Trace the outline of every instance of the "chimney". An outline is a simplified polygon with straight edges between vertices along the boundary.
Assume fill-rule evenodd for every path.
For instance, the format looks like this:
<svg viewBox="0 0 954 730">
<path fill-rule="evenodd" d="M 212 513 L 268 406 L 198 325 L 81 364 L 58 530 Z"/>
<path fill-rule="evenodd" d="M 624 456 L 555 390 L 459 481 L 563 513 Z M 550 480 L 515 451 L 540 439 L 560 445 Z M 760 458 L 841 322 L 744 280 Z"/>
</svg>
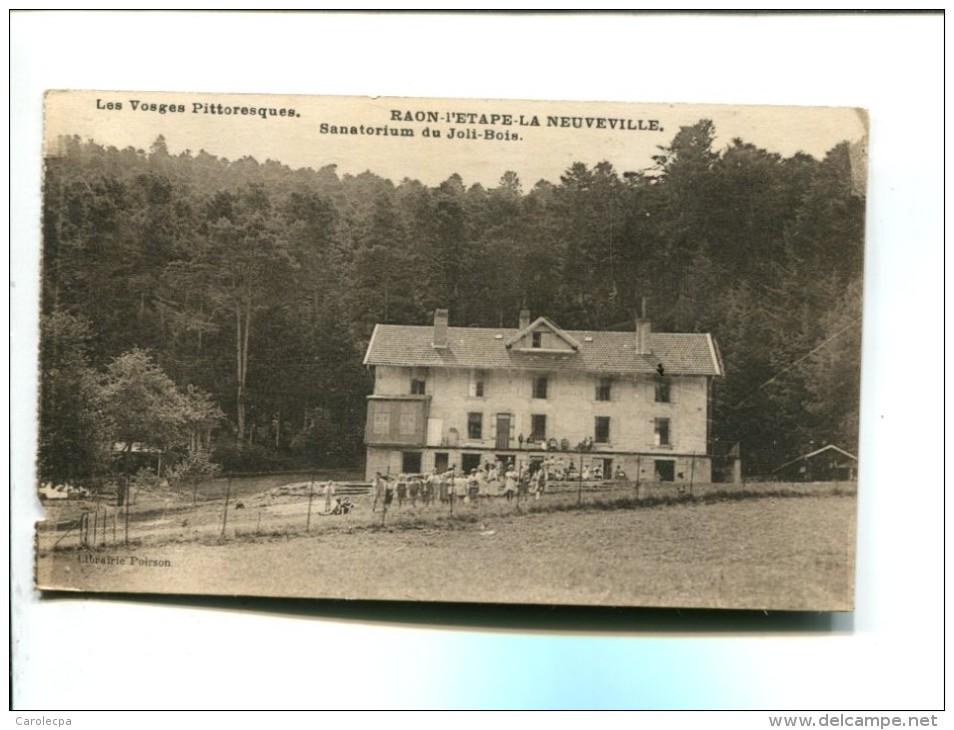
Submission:
<svg viewBox="0 0 954 730">
<path fill-rule="evenodd" d="M 651 354 L 650 339 L 652 330 L 651 321 L 647 315 L 647 300 L 645 296 L 642 299 L 641 315 L 636 318 L 636 350 L 637 354 L 646 355 Z"/>
<path fill-rule="evenodd" d="M 530 310 L 525 308 L 520 310 L 519 318 L 519 322 L 518 329 L 522 330 L 529 326 L 530 322 Z"/>
<path fill-rule="evenodd" d="M 435 309 L 434 322 L 433 347 L 443 349 L 448 347 L 448 325 L 449 313 L 447 309 Z"/>
</svg>

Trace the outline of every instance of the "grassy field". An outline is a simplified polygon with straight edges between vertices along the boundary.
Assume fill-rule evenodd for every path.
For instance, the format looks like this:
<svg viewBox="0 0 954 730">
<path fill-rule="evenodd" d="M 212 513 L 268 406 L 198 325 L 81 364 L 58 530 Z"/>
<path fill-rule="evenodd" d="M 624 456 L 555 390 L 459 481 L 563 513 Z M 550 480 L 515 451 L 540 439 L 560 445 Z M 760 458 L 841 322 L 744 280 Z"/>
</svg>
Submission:
<svg viewBox="0 0 954 730">
<path fill-rule="evenodd" d="M 41 583 L 67 589 L 116 592 L 195 593 L 405 600 L 750 608 L 782 610 L 846 610 L 852 607 L 855 537 L 855 496 L 836 494 L 806 496 L 764 496 L 708 502 L 700 500 L 639 506 L 594 504 L 585 509 L 552 509 L 519 513 L 498 503 L 470 511 L 461 508 L 455 517 L 402 513 L 381 527 L 368 510 L 342 518 L 323 518 L 312 533 L 262 534 L 237 530 L 228 543 L 214 539 L 170 541 L 87 550 L 42 551 L 38 569 Z"/>
</svg>

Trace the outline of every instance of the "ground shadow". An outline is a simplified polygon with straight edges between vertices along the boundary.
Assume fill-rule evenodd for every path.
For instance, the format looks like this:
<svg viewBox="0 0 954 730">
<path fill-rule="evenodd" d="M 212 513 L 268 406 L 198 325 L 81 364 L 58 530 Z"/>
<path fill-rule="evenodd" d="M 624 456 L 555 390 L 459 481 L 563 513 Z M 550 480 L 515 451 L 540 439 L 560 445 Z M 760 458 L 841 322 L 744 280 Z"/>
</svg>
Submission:
<svg viewBox="0 0 954 730">
<path fill-rule="evenodd" d="M 849 612 L 771 611 L 758 610 L 529 605 L 279 598 L 131 594 L 102 594 L 78 596 L 74 593 L 50 591 L 43 593 L 43 600 L 98 600 L 219 611 L 240 612 L 385 625 L 389 624 L 421 628 L 588 634 L 716 635 L 761 633 L 832 634 L 852 634 L 854 629 L 854 614 Z"/>
</svg>

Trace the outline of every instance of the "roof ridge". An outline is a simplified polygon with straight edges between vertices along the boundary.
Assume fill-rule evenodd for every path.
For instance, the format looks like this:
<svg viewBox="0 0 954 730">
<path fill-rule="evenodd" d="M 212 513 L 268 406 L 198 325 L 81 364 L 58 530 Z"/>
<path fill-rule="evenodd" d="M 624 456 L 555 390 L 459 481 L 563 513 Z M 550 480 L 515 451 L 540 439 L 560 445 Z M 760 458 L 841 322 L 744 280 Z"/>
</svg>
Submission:
<svg viewBox="0 0 954 730">
<path fill-rule="evenodd" d="M 586 335 L 600 334 L 613 335 L 635 335 L 635 330 L 570 329 L 556 328 L 569 335 L 581 334 Z M 449 326 L 448 331 L 454 330 L 458 331 L 477 332 L 481 331 L 499 333 L 505 333 L 510 332 L 515 333 L 523 331 L 516 327 L 483 327 L 461 326 Z M 712 336 L 710 332 L 680 332 L 654 331 L 649 334 L 653 337 L 659 336 L 708 337 Z M 403 328 L 427 330 L 433 330 L 433 325 L 380 323 L 375 325 L 375 329 L 379 328 Z"/>
</svg>

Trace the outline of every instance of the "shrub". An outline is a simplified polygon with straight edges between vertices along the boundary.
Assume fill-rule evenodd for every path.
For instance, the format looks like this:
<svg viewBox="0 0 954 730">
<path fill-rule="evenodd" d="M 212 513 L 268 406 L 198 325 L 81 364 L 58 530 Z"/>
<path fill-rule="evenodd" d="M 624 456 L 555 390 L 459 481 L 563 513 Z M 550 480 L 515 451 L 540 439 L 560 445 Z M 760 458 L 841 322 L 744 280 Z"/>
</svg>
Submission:
<svg viewBox="0 0 954 730">
<path fill-rule="evenodd" d="M 221 472 L 222 467 L 211 460 L 211 455 L 206 449 L 198 449 L 187 454 L 185 458 L 173 467 L 167 470 L 167 477 L 172 486 L 178 488 L 188 484 L 215 478 Z"/>
<path fill-rule="evenodd" d="M 231 441 L 217 443 L 213 448 L 211 456 L 212 460 L 221 465 L 222 470 L 226 472 L 258 472 L 279 471 L 287 469 L 293 464 L 289 459 L 258 444 L 244 444 L 240 446 Z"/>
</svg>

